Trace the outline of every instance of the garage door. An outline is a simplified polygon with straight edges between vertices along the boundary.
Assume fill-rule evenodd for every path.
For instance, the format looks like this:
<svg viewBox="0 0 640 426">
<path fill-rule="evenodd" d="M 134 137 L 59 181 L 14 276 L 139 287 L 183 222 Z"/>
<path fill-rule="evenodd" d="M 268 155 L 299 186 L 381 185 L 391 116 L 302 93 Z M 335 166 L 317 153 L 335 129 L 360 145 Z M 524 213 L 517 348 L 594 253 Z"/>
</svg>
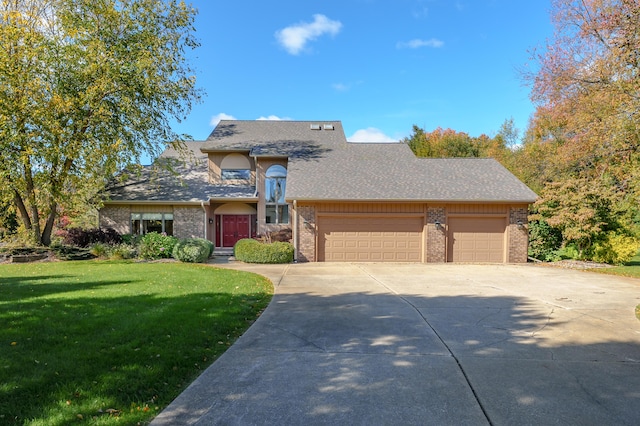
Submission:
<svg viewBox="0 0 640 426">
<path fill-rule="evenodd" d="M 318 223 L 318 261 L 343 262 L 422 262 L 423 217 L 331 217 L 320 217 Z"/>
<path fill-rule="evenodd" d="M 448 245 L 448 251 L 447 260 L 454 262 L 504 262 L 505 226 L 506 218 L 449 218 L 448 223 L 449 232 Z"/>
</svg>

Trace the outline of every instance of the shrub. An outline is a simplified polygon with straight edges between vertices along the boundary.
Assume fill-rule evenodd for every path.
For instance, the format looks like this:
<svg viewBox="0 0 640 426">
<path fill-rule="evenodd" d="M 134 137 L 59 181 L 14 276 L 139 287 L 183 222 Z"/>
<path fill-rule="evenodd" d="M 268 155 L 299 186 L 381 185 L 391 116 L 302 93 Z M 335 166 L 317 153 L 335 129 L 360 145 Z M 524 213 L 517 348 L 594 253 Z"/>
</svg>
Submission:
<svg viewBox="0 0 640 426">
<path fill-rule="evenodd" d="M 182 262 L 199 263 L 203 263 L 210 257 L 213 252 L 213 243 L 205 239 L 199 238 L 192 238 L 190 239 L 184 239 L 177 242 L 173 250 L 173 257 Z"/>
<path fill-rule="evenodd" d="M 135 247 L 131 245 L 127 244 L 121 244 L 110 247 L 108 254 L 109 258 L 112 259 L 122 260 L 123 259 L 131 259 L 137 257 L 137 251 Z"/>
<path fill-rule="evenodd" d="M 90 248 L 89 252 L 93 255 L 97 257 L 107 257 L 109 251 L 109 247 L 107 244 L 101 243 L 94 243 Z"/>
<path fill-rule="evenodd" d="M 234 249 L 234 255 L 238 260 L 250 263 L 262 263 L 266 264 L 289 263 L 293 261 L 294 255 L 294 247 L 289 243 L 284 242 L 264 243 L 251 239 L 242 239 L 235 244 Z"/>
<path fill-rule="evenodd" d="M 93 244 L 100 243 L 113 245 L 122 243 L 122 237 L 113 228 L 108 228 L 104 230 L 96 228 L 92 229 L 70 228 L 72 229 L 67 230 L 65 235 L 63 235 L 63 244 L 79 247 L 88 247 Z"/>
<path fill-rule="evenodd" d="M 615 233 L 608 233 L 605 238 L 605 239 L 594 244 L 592 260 L 599 262 L 618 265 L 624 264 L 630 261 L 634 255 L 638 252 L 639 247 L 639 243 L 637 239 L 629 236 Z"/>
<path fill-rule="evenodd" d="M 562 235 L 560 230 L 552 227 L 544 220 L 532 221 L 529 225 L 529 240 L 528 255 L 533 258 L 545 261 L 552 261 L 559 260 L 559 256 L 558 251 L 561 246 L 562 240 Z"/>
<path fill-rule="evenodd" d="M 122 243 L 126 244 L 130 246 L 138 246 L 142 237 L 141 235 L 125 234 L 124 233 L 121 237 L 122 239 Z"/>
<path fill-rule="evenodd" d="M 141 239 L 139 246 L 139 256 L 144 259 L 153 259 L 170 258 L 172 257 L 173 249 L 177 242 L 177 238 L 165 234 L 161 234 L 154 232 L 145 234 Z"/>
</svg>

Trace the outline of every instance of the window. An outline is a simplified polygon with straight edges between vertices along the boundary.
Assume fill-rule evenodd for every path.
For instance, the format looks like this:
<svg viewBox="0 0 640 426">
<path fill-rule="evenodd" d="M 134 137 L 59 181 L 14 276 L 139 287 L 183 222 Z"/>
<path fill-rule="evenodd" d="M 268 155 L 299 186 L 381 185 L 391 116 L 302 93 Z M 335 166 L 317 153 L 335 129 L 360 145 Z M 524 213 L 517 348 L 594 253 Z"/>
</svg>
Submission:
<svg viewBox="0 0 640 426">
<path fill-rule="evenodd" d="M 173 213 L 131 213 L 131 233 L 134 235 L 143 235 L 150 232 L 165 233 L 168 235 L 173 235 Z"/>
<path fill-rule="evenodd" d="M 265 190 L 266 212 L 266 223 L 279 224 L 289 224 L 289 208 L 285 201 L 286 177 L 287 172 L 284 166 L 278 165 L 273 165 L 266 171 Z"/>
<path fill-rule="evenodd" d="M 221 172 L 221 176 L 222 180 L 249 180 L 251 175 L 250 170 L 246 169 L 223 169 Z"/>
<path fill-rule="evenodd" d="M 238 153 L 232 153 L 225 156 L 222 160 L 220 165 L 221 173 L 221 180 L 226 182 L 228 184 L 246 184 L 249 182 L 237 182 L 240 181 L 251 181 L 251 163 L 247 155 L 245 155 Z"/>
</svg>

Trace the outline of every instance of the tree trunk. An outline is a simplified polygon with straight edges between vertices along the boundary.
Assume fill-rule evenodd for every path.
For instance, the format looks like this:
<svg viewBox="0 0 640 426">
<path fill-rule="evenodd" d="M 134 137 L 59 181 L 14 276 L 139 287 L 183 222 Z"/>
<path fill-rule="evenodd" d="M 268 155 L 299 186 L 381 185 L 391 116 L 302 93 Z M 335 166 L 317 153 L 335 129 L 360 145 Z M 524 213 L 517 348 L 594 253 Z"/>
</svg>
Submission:
<svg viewBox="0 0 640 426">
<path fill-rule="evenodd" d="M 19 214 L 26 229 L 30 231 L 32 227 L 31 220 L 26 207 L 19 193 L 14 189 L 14 202 L 19 212 Z"/>
<path fill-rule="evenodd" d="M 41 241 L 43 245 L 48 246 L 51 244 L 51 236 L 56 216 L 57 212 L 57 203 L 54 201 L 52 201 L 50 207 L 50 212 L 47 219 L 44 229 L 42 232 Z"/>
</svg>

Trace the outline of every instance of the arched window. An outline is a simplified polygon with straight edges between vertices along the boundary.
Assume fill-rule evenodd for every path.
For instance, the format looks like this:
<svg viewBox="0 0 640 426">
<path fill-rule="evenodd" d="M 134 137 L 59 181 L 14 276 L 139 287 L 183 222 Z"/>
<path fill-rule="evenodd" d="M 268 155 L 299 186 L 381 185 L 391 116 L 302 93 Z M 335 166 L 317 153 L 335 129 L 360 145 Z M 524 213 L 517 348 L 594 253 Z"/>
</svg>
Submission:
<svg viewBox="0 0 640 426">
<path fill-rule="evenodd" d="M 281 224 L 289 224 L 289 211 L 288 206 L 285 201 L 286 179 L 287 172 L 286 168 L 281 165 L 274 165 L 269 167 L 266 173 L 265 186 L 266 216 L 266 223 Z"/>
<path fill-rule="evenodd" d="M 251 175 L 249 158 L 239 153 L 233 153 L 224 157 L 221 163 L 221 177 L 223 181 L 249 180 Z"/>
</svg>

